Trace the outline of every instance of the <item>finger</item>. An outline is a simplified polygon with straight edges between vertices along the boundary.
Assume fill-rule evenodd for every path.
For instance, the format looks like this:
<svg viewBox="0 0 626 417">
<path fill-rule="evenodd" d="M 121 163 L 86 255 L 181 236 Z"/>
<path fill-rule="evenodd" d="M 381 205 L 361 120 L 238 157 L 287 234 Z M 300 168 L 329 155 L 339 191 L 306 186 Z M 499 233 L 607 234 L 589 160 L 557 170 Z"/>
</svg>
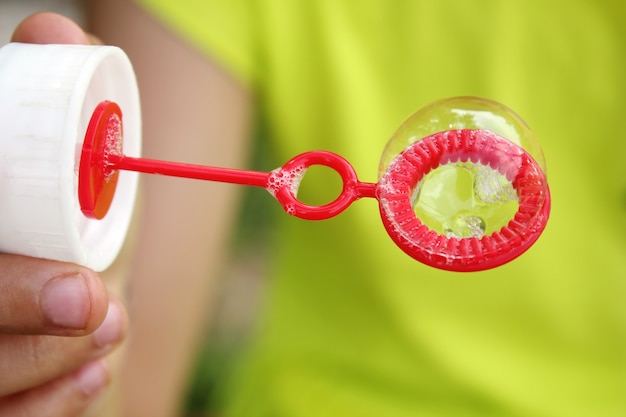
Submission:
<svg viewBox="0 0 626 417">
<path fill-rule="evenodd" d="M 0 417 L 18 416 L 23 417 L 70 417 L 82 415 L 92 401 L 110 381 L 110 374 L 105 362 L 101 360 L 97 360 L 82 367 L 76 371 L 33 389 L 0 399 Z"/>
<path fill-rule="evenodd" d="M 123 339 L 126 333 L 128 321 L 126 313 L 121 304 L 114 300 L 110 304 L 106 318 L 102 324 L 93 334 L 83 337 L 37 336 L 9 335 L 0 335 L 0 397 L 20 392 L 53 380 L 111 352 Z"/>
<path fill-rule="evenodd" d="M 0 254 L 0 329 L 0 333 L 44 335 L 85 335 L 96 329 L 105 317 L 108 306 L 108 295 L 104 285 L 96 273 L 86 268 L 72 264 L 14 255 Z"/>
<path fill-rule="evenodd" d="M 28 17 L 19 24 L 15 30 L 11 40 L 14 42 L 35 43 L 48 44 L 54 43 L 65 44 L 89 44 L 90 40 L 88 36 L 77 24 L 67 17 L 51 12 L 39 12 Z"/>
</svg>

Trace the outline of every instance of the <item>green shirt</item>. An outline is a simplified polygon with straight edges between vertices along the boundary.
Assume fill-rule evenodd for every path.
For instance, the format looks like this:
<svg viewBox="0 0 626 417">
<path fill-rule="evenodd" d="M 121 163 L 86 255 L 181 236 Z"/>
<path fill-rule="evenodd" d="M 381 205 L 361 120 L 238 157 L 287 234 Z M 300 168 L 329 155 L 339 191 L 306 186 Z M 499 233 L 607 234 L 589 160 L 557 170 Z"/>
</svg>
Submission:
<svg viewBox="0 0 626 417">
<path fill-rule="evenodd" d="M 626 413 L 626 135 L 623 127 L 626 91 L 626 3 L 612 0 L 522 1 L 382 0 L 254 1 L 142 0 L 157 15 L 255 91 L 278 163 L 306 150 L 325 149 L 348 158 L 363 181 L 376 182 L 378 160 L 386 141 L 406 117 L 428 103 L 450 96 L 477 95 L 500 101 L 522 115 L 543 146 L 553 201 L 552 216 L 542 237 L 526 254 L 499 269 L 468 274 L 439 271 L 417 263 L 395 246 L 383 229 L 375 199 L 362 199 L 335 219 L 313 223 L 281 214 L 268 299 L 257 339 L 231 394 L 227 416 L 351 417 L 478 416 L 623 417 Z M 333 197 L 323 182 L 311 180 L 306 198 L 324 203 Z"/>
</svg>

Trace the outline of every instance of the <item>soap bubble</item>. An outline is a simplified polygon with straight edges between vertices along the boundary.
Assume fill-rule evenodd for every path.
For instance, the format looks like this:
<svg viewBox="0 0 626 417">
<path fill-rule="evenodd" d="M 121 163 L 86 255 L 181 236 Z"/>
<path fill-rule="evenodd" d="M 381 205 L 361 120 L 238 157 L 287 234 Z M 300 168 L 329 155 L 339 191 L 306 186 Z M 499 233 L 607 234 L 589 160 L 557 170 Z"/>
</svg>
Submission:
<svg viewBox="0 0 626 417">
<path fill-rule="evenodd" d="M 478 270 L 499 265 L 521 254 L 536 240 L 545 226 L 550 208 L 550 197 L 545 175 L 545 161 L 539 144 L 526 124 L 510 109 L 494 101 L 472 97 L 458 97 L 437 102 L 419 111 L 404 122 L 394 134 L 384 149 L 379 168 L 378 196 L 383 220 L 389 234 L 400 247 L 416 259 L 441 268 L 455 270 Z"/>
<path fill-rule="evenodd" d="M 391 161 L 411 144 L 434 133 L 457 129 L 483 129 L 491 131 L 523 148 L 526 152 L 530 154 L 545 172 L 546 166 L 544 157 L 539 143 L 527 125 L 517 114 L 507 107 L 495 101 L 477 97 L 456 97 L 441 100 L 429 105 L 410 116 L 396 131 L 384 148 L 379 167 L 379 178 L 383 175 Z"/>
<path fill-rule="evenodd" d="M 517 193 L 509 180 L 496 169 L 477 161 L 459 161 L 452 160 L 433 169 L 418 183 L 413 195 L 413 207 L 418 218 L 431 229 L 440 234 L 455 237 L 481 237 L 499 230 L 511 220 L 518 209 Z M 523 120 L 508 108 L 497 102 L 477 97 L 456 97 L 439 101 L 417 112 L 402 124 L 386 145 L 380 162 L 379 177 L 385 173 L 391 161 L 410 145 L 435 133 L 463 129 L 477 129 L 490 131 L 524 148 L 545 171 L 545 161 L 537 141 Z"/>
<path fill-rule="evenodd" d="M 481 237 L 499 230 L 511 220 L 518 209 L 518 199 L 516 191 L 509 180 L 495 169 L 477 162 L 468 161 L 443 164 L 429 172 L 419 184 L 412 202 L 415 213 L 422 222 L 438 233 L 460 238 L 467 237 Z"/>
</svg>

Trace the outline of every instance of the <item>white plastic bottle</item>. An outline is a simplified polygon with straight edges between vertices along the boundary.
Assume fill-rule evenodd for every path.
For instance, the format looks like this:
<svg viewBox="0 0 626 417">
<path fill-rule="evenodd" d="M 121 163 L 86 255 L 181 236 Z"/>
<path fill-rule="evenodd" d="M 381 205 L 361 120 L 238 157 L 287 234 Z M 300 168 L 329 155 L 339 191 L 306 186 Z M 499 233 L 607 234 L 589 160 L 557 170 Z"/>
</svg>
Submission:
<svg viewBox="0 0 626 417">
<path fill-rule="evenodd" d="M 121 171 L 114 200 L 105 218 L 98 220 L 86 218 L 81 212 L 77 195 L 78 169 L 85 132 L 91 116 L 98 103 L 107 100 L 116 102 L 123 111 L 123 150 L 126 155 L 139 157 L 141 145 L 141 121 L 138 89 L 131 63 L 120 48 L 109 46 L 57 45 L 41 45 L 10 43 L 0 48 L 0 252 L 11 253 L 77 263 L 99 271 L 106 269 L 116 257 L 124 241 L 131 218 L 137 185 L 137 173 Z"/>
</svg>

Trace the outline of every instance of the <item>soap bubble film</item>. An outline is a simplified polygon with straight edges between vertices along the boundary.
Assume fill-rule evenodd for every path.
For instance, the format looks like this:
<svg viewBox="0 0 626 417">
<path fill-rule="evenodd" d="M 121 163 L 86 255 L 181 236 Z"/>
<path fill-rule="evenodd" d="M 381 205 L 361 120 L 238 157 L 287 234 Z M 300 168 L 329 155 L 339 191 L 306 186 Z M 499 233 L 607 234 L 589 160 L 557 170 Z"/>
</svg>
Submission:
<svg viewBox="0 0 626 417">
<path fill-rule="evenodd" d="M 511 110 L 493 101 L 470 97 L 462 97 L 439 101 L 418 112 L 405 121 L 391 138 L 384 150 L 379 169 L 378 199 L 382 218 L 389 235 L 406 253 L 425 263 L 439 268 L 460 271 L 475 271 L 494 267 L 514 259 L 530 247 L 543 231 L 550 210 L 550 198 L 545 173 L 545 163 L 538 143 L 525 123 Z"/>
</svg>

